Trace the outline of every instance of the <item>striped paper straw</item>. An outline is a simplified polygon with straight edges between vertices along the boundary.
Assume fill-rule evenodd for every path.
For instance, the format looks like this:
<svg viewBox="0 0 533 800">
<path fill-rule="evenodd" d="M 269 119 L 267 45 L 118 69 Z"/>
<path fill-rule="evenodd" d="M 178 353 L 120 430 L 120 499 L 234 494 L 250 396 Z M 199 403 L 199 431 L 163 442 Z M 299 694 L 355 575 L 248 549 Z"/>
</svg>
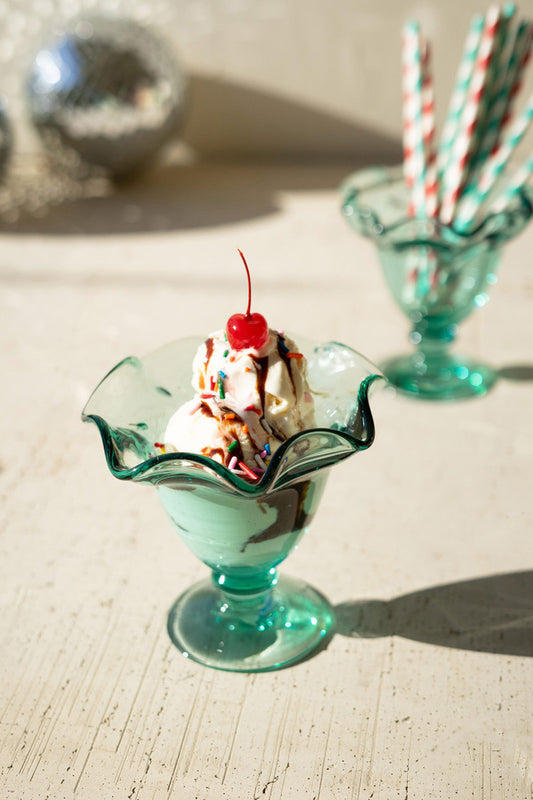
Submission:
<svg viewBox="0 0 533 800">
<path fill-rule="evenodd" d="M 484 19 L 482 15 L 477 15 L 472 18 L 466 39 L 446 117 L 438 150 L 437 165 L 439 176 L 441 176 L 449 163 L 452 147 L 457 131 L 460 117 L 467 98 L 468 88 L 474 67 L 483 29 Z"/>
<path fill-rule="evenodd" d="M 500 134 L 509 122 L 512 116 L 514 101 L 522 86 L 525 69 L 530 59 L 533 41 L 533 22 L 529 21 L 523 21 L 519 27 L 509 64 L 509 73 L 506 87 L 507 93 L 507 102 L 502 116 Z"/>
<path fill-rule="evenodd" d="M 529 99 L 523 111 L 511 126 L 507 134 L 495 152 L 487 161 L 483 167 L 476 185 L 464 197 L 460 202 L 457 211 L 456 226 L 460 229 L 467 227 L 479 212 L 481 206 L 505 168 L 512 154 L 524 136 L 533 118 L 533 93 Z"/>
<path fill-rule="evenodd" d="M 450 224 L 453 219 L 457 202 L 468 176 L 471 155 L 479 135 L 478 123 L 482 108 L 482 99 L 487 83 L 490 66 L 494 51 L 496 35 L 500 24 L 501 12 L 497 6 L 491 6 L 487 12 L 477 56 L 468 90 L 467 99 L 460 117 L 457 134 L 453 142 L 451 157 L 447 168 L 443 175 L 443 193 L 440 217 L 445 224 Z"/>
<path fill-rule="evenodd" d="M 501 93 L 506 91 L 505 87 L 506 67 L 509 56 L 508 48 L 510 36 L 510 26 L 516 9 L 514 5 L 510 4 L 503 9 L 500 25 L 496 34 L 493 53 L 487 77 L 487 82 L 483 93 L 479 127 L 480 134 L 472 160 L 472 168 L 478 167 L 490 154 L 495 142 L 489 142 L 488 135 L 488 129 L 491 124 L 490 120 L 494 113 L 497 101 Z M 495 130 L 497 135 L 499 122 Z M 512 47 L 511 54 L 514 50 Z"/>
<path fill-rule="evenodd" d="M 533 155 L 531 155 L 521 167 L 514 173 L 505 189 L 493 202 L 490 207 L 490 211 L 496 213 L 503 210 L 514 197 L 525 185 L 533 174 Z"/>
<path fill-rule="evenodd" d="M 522 21 L 519 25 L 510 47 L 510 52 L 505 53 L 505 62 L 501 67 L 497 90 L 486 125 L 479 153 L 479 162 L 483 162 L 493 151 L 501 138 L 501 134 L 511 117 L 514 100 L 521 86 L 524 69 L 530 56 L 533 33 L 533 23 Z"/>
<path fill-rule="evenodd" d="M 422 55 L 422 117 L 425 159 L 425 215 L 431 218 L 436 217 L 438 212 L 438 197 L 437 156 L 435 144 L 435 132 L 436 128 L 435 117 L 435 108 L 434 85 L 431 64 L 431 51 L 428 43 L 424 41 Z"/>
<path fill-rule="evenodd" d="M 422 114 L 422 46 L 419 25 L 415 22 L 409 22 L 404 25 L 402 43 L 403 122 L 404 172 L 406 183 L 410 191 L 410 199 L 408 211 L 410 216 L 423 216 L 425 212 L 425 159 Z"/>
</svg>

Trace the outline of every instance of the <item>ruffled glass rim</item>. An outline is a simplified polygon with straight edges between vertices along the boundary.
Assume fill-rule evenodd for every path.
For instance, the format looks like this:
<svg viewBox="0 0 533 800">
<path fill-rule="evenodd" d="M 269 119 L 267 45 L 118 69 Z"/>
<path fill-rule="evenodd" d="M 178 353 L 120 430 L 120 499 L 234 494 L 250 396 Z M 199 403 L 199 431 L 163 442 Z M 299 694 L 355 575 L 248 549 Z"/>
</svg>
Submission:
<svg viewBox="0 0 533 800">
<path fill-rule="evenodd" d="M 406 215 L 406 202 L 400 208 L 399 201 L 403 194 L 408 197 L 401 165 L 392 167 L 370 167 L 351 173 L 340 185 L 342 200 L 341 210 L 349 223 L 359 234 L 371 239 L 380 247 L 392 247 L 398 249 L 415 246 L 430 246 L 435 249 L 455 252 L 469 248 L 481 242 L 501 244 L 519 234 L 533 215 L 533 187 L 527 185 L 516 191 L 503 210 L 488 213 L 469 231 L 458 231 L 453 225 L 445 225 L 437 220 L 412 218 Z M 398 197 L 398 209 L 391 220 L 385 219 L 380 198 L 393 193 Z"/>
<path fill-rule="evenodd" d="M 335 342 L 316 344 L 294 337 L 303 353 L 307 355 L 310 348 L 341 347 L 356 358 L 360 367 L 369 371 L 351 393 L 354 412 L 345 426 L 317 427 L 303 431 L 287 439 L 274 454 L 265 472 L 257 482 L 251 483 L 217 462 L 200 454 L 187 452 L 171 452 L 154 455 L 147 452 L 149 442 L 138 429 L 139 425 L 126 420 L 120 425 L 107 422 L 103 409 L 98 407 L 103 389 L 120 376 L 122 371 L 132 368 L 142 373 L 143 369 L 166 352 L 170 355 L 173 347 L 188 347 L 191 352 L 189 371 L 194 353 L 203 339 L 194 337 L 175 341 L 149 354 L 142 359 L 132 356 L 125 358 L 107 373 L 91 394 L 82 412 L 82 421 L 95 423 L 100 433 L 109 470 L 118 479 L 158 483 L 175 479 L 186 481 L 215 483 L 242 494 L 259 496 L 296 480 L 307 474 L 329 466 L 371 446 L 375 436 L 375 427 L 370 405 L 370 390 L 379 381 L 386 381 L 378 368 L 353 349 Z M 138 454 L 145 451 L 147 456 L 132 464 L 127 464 L 125 458 L 126 448 L 131 455 L 131 447 Z M 160 386 L 156 386 L 164 394 L 169 394 Z"/>
</svg>

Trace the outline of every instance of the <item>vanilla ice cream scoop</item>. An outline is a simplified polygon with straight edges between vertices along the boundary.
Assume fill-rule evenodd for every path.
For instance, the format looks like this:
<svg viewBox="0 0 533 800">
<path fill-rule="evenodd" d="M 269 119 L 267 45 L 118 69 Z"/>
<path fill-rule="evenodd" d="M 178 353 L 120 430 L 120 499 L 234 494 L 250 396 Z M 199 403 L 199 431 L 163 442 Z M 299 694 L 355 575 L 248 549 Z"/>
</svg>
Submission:
<svg viewBox="0 0 533 800">
<path fill-rule="evenodd" d="M 207 456 L 232 469 L 243 470 L 250 477 L 257 479 L 278 447 L 291 436 L 313 426 L 314 422 L 314 405 L 307 381 L 305 359 L 293 341 L 281 333 L 270 329 L 268 337 L 260 349 L 249 348 L 231 349 L 224 330 L 212 333 L 199 348 L 193 362 L 193 378 L 194 398 L 176 411 L 168 423 L 164 438 L 165 445 L 176 450 L 194 452 Z"/>
</svg>

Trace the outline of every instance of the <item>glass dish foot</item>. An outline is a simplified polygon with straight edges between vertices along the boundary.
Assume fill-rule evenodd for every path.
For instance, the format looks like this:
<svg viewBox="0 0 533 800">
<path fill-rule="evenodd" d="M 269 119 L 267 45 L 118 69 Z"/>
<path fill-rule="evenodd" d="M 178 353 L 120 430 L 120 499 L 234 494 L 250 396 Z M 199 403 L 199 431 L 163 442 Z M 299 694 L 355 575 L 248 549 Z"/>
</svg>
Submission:
<svg viewBox="0 0 533 800">
<path fill-rule="evenodd" d="M 193 660 L 217 669 L 241 672 L 257 672 L 277 669 L 295 662 L 318 647 L 333 625 L 333 612 L 327 600 L 317 591 L 302 581 L 281 576 L 272 589 L 252 595 L 240 596 L 223 590 L 209 578 L 193 586 L 178 598 L 168 614 L 167 628 L 171 640 L 182 653 Z"/>
<path fill-rule="evenodd" d="M 410 355 L 399 356 L 389 359 L 380 365 L 388 380 L 401 392 L 427 400 L 458 400 L 478 397 L 487 393 L 497 380 L 497 371 L 488 365 L 474 360 L 450 355 L 441 356 L 433 361 L 416 352 Z"/>
</svg>

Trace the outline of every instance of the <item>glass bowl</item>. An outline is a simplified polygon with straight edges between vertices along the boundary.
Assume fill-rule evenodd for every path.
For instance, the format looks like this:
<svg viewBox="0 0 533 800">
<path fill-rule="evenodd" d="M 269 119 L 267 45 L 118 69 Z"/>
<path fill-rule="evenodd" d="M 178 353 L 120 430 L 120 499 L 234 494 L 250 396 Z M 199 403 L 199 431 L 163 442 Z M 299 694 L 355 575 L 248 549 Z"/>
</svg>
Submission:
<svg viewBox="0 0 533 800">
<path fill-rule="evenodd" d="M 403 392 L 426 399 L 451 400 L 482 395 L 491 388 L 497 377 L 496 370 L 479 360 L 452 354 L 451 349 L 460 322 L 488 301 L 488 290 L 495 282 L 503 245 L 522 231 L 531 218 L 533 210 L 533 188 L 525 187 L 509 199 L 504 209 L 496 213 L 487 213 L 466 233 L 432 219 L 414 218 L 407 216 L 408 194 L 401 167 L 375 167 L 353 173 L 341 184 L 342 212 L 354 231 L 374 242 L 387 284 L 396 302 L 411 322 L 410 342 L 416 347 L 413 352 L 388 359 L 380 366 L 390 382 Z"/>
<path fill-rule="evenodd" d="M 162 439 L 169 417 L 192 395 L 191 376 L 193 358 L 202 340 L 194 337 L 175 341 L 142 358 L 126 357 L 98 384 L 83 410 L 82 420 L 98 425 L 109 470 L 116 478 L 154 485 L 166 513 L 189 549 L 211 569 L 211 577 L 187 589 L 172 606 L 168 618 L 168 634 L 184 655 L 211 667 L 235 671 L 262 671 L 288 665 L 316 648 L 334 624 L 331 606 L 319 592 L 302 581 L 278 576 L 277 567 L 297 545 L 316 512 L 331 466 L 373 445 L 375 430 L 369 399 L 371 388 L 384 381 L 380 370 L 351 348 L 335 342 L 316 344 L 294 337 L 307 360 L 309 384 L 315 400 L 316 427 L 291 437 L 275 452 L 262 479 L 252 483 L 207 457 L 186 451 L 160 454 L 153 445 Z"/>
</svg>

